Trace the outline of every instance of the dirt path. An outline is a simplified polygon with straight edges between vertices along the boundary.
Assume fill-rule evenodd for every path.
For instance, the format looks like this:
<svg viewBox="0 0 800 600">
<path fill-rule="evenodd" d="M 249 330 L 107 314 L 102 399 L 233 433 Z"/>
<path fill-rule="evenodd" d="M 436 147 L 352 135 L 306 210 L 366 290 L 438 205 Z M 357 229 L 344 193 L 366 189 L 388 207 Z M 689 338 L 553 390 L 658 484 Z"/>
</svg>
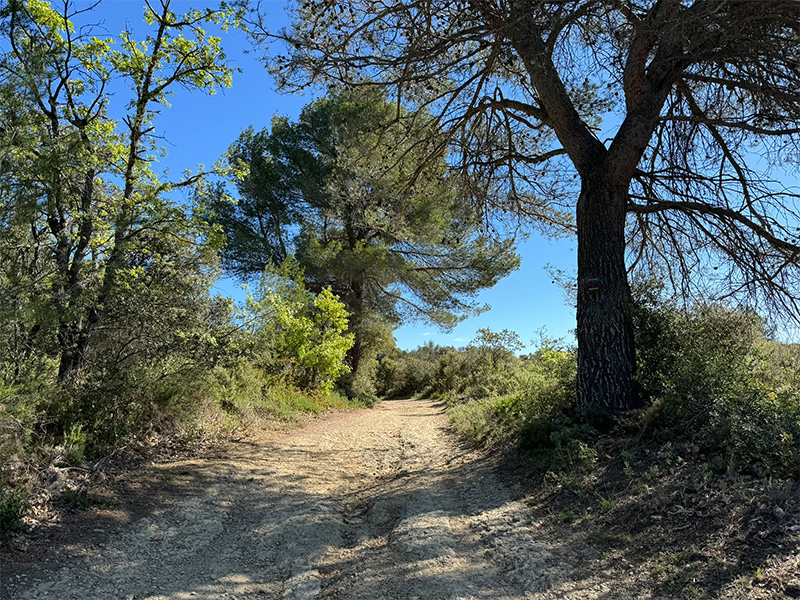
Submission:
<svg viewBox="0 0 800 600">
<path fill-rule="evenodd" d="M 611 585 L 612 572 L 578 582 L 569 574 L 592 555 L 591 547 L 568 555 L 544 536 L 515 492 L 498 477 L 486 461 L 462 448 L 447 431 L 442 409 L 427 401 L 388 401 L 371 410 L 335 414 L 288 433 L 270 435 L 268 440 L 238 446 L 223 458 L 186 461 L 153 467 L 147 474 L 130 480 L 130 497 L 122 509 L 88 512 L 84 518 L 92 520 L 81 539 L 55 546 L 40 562 L 6 568 L 0 579 L 0 598 L 11 600 L 97 600 L 262 599 L 299 600 L 344 598 L 358 600 L 400 599 L 407 600 L 553 598 L 626 598 L 629 594 Z"/>
</svg>

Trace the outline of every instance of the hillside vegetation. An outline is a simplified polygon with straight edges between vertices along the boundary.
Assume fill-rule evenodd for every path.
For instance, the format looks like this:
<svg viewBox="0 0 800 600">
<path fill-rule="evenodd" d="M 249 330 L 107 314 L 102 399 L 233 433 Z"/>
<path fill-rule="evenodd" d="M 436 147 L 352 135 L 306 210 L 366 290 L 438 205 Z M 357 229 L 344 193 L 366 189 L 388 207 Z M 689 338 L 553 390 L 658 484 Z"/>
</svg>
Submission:
<svg viewBox="0 0 800 600">
<path fill-rule="evenodd" d="M 223 177 L 237 177 L 236 169 L 218 164 L 176 177 L 154 170 L 165 153 L 155 128 L 175 89 L 208 95 L 232 85 L 232 71 L 218 35 L 243 25 L 244 9 L 227 5 L 177 16 L 168 1 L 147 5 L 144 34 L 136 40 L 128 29 L 111 38 L 91 22 L 92 12 L 68 1 L 60 5 L 31 0 L 5 3 L 0 9 L 0 533 L 28 530 L 36 521 L 36 510 L 61 497 L 84 504 L 85 489 L 72 489 L 65 479 L 90 472 L 121 446 L 150 446 L 160 435 L 186 440 L 218 437 L 259 421 L 291 420 L 300 415 L 354 404 L 335 391 L 335 381 L 350 370 L 343 360 L 354 343 L 347 310 L 328 285 L 308 291 L 302 270 L 289 258 L 259 271 L 246 301 L 240 305 L 212 291 L 220 275 L 221 232 L 207 222 L 197 197 Z"/>
<path fill-rule="evenodd" d="M 648 407 L 613 420 L 602 414 L 580 419 L 575 410 L 575 351 L 557 342 L 546 340 L 538 351 L 522 357 L 514 355 L 516 336 L 508 332 L 498 334 L 484 330 L 470 347 L 458 349 L 429 345 L 408 353 L 398 352 L 382 359 L 380 375 L 384 393 L 390 396 L 419 395 L 436 397 L 447 403 L 454 427 L 474 442 L 489 445 L 515 445 L 524 449 L 555 450 L 616 428 L 639 429 L 638 438 L 660 441 L 692 441 L 713 457 L 716 471 L 755 470 L 759 475 L 800 476 L 800 348 L 771 340 L 760 317 L 751 311 L 699 304 L 690 309 L 680 309 L 670 303 L 651 297 L 641 299 L 636 308 L 636 329 L 639 365 L 637 378 Z"/>
<path fill-rule="evenodd" d="M 159 314 L 141 312 L 96 338 L 97 349 L 89 355 L 79 377 L 58 383 L 56 361 L 31 347 L 22 354 L 13 354 L 14 336 L 5 337 L 6 360 L 0 364 L 0 506 L 0 522 L 4 531 L 25 530 L 28 496 L 40 496 L 53 470 L 79 471 L 123 445 L 152 444 L 157 439 L 186 440 L 224 438 L 251 427 L 296 420 L 298 415 L 363 404 L 348 399 L 334 389 L 335 379 L 348 370 L 342 359 L 352 344 L 352 335 L 346 334 L 347 314 L 341 302 L 327 290 L 316 295 L 306 291 L 301 280 L 284 269 L 268 272 L 241 311 L 198 285 L 192 302 L 180 307 L 156 304 Z M 137 328 L 135 337 L 122 327 Z M 56 488 L 56 494 L 71 492 Z M 149 292 L 158 291 L 154 282 Z"/>
</svg>

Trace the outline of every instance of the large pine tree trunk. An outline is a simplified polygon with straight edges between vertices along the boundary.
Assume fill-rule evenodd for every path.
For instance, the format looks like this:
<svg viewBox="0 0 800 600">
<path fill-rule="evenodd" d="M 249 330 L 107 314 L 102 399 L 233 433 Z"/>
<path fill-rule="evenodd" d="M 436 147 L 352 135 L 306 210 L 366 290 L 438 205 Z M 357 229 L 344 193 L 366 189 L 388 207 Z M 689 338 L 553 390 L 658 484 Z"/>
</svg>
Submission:
<svg viewBox="0 0 800 600">
<path fill-rule="evenodd" d="M 348 331 L 354 333 L 354 345 L 347 351 L 346 362 L 350 367 L 351 371 L 347 379 L 346 392 L 351 397 L 356 395 L 354 384 L 356 379 L 363 354 L 364 346 L 364 332 L 363 319 L 364 303 L 363 299 L 364 287 L 363 281 L 358 276 L 351 281 L 348 308 L 350 313 Z M 351 250 L 355 248 L 355 242 L 351 240 Z"/>
<path fill-rule="evenodd" d="M 354 379 L 357 374 L 362 355 L 362 344 L 360 338 L 357 333 L 353 345 L 347 353 L 346 360 L 351 369 L 351 378 Z"/>
<path fill-rule="evenodd" d="M 578 259 L 577 315 L 578 367 L 577 397 L 579 413 L 588 417 L 619 413 L 640 406 L 640 400 L 634 378 L 636 365 L 631 308 L 631 293 L 627 277 L 625 261 L 625 225 L 627 188 L 615 188 L 607 182 L 600 172 L 584 177 L 577 209 Z"/>
</svg>

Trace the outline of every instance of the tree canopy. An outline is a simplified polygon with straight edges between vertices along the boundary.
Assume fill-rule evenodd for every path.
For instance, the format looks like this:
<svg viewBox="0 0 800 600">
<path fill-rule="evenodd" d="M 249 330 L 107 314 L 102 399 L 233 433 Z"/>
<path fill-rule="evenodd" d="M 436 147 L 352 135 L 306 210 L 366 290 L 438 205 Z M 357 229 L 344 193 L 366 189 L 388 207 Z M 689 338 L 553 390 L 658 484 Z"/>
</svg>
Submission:
<svg viewBox="0 0 800 600">
<path fill-rule="evenodd" d="M 139 42 L 126 30 L 116 39 L 97 37 L 92 27 L 74 24 L 88 12 L 65 0 L 56 8 L 41 0 L 12 0 L 0 12 L 0 195 L 1 311 L 13 334 L 8 334 L 15 352 L 40 352 L 57 357 L 60 382 L 74 378 L 85 361 L 92 336 L 112 314 L 129 316 L 124 326 L 148 328 L 175 313 L 179 305 L 191 306 L 214 270 L 216 259 L 210 233 L 188 207 L 168 200 L 168 192 L 197 185 L 209 173 L 197 173 L 174 182 L 158 175 L 149 167 L 159 153 L 152 123 L 176 87 L 209 94 L 231 84 L 232 73 L 218 39 L 202 28 L 212 24 L 223 28 L 238 23 L 241 14 L 225 6 L 217 10 L 192 10 L 178 17 L 167 0 L 148 4 L 144 16 L 152 32 Z M 116 78 L 130 87 L 126 114 L 120 122 L 110 118 L 111 84 Z M 157 312 L 167 288 L 172 297 L 166 301 L 171 310 L 145 316 L 151 311 Z M 128 339 L 123 354 L 148 352 Z M 117 326 L 108 330 L 121 331 L 123 319 L 113 319 Z"/>
<path fill-rule="evenodd" d="M 334 92 L 304 108 L 297 123 L 280 117 L 273 120 L 271 131 L 246 131 L 232 147 L 228 156 L 232 166 L 245 163 L 250 173 L 237 184 L 239 199 L 233 203 L 220 193 L 208 200 L 212 221 L 222 226 L 229 240 L 223 254 L 226 266 L 241 276 L 258 274 L 269 264 L 293 254 L 302 265 L 309 288 L 317 292 L 329 286 L 347 304 L 356 341 L 350 358 L 356 371 L 359 353 L 371 337 L 369 330 L 377 319 L 393 325 L 407 318 L 421 319 L 447 328 L 466 314 L 473 314 L 481 308 L 472 300 L 479 290 L 489 287 L 519 265 L 511 241 L 491 242 L 482 232 L 482 220 L 463 196 L 459 180 L 448 175 L 444 145 L 432 119 L 422 113 L 407 121 L 404 108 L 375 90 Z"/>
<path fill-rule="evenodd" d="M 578 240 L 577 331 L 579 350 L 579 403 L 583 411 L 615 412 L 638 405 L 627 271 L 633 268 L 652 269 L 667 280 L 675 292 L 732 299 L 798 315 L 797 189 L 782 183 L 797 165 L 800 128 L 800 4 L 785 0 L 637 0 L 622 3 L 608 0 L 467 0 L 409 3 L 390 0 L 297 0 L 291 27 L 278 33 L 261 26 L 262 40 L 281 39 L 286 45 L 269 59 L 274 73 L 285 89 L 316 85 L 378 86 L 415 109 L 425 107 L 449 136 L 453 165 L 489 183 L 481 189 L 487 205 L 518 210 L 537 220 L 540 205 L 525 202 L 534 196 L 574 212 Z"/>
</svg>

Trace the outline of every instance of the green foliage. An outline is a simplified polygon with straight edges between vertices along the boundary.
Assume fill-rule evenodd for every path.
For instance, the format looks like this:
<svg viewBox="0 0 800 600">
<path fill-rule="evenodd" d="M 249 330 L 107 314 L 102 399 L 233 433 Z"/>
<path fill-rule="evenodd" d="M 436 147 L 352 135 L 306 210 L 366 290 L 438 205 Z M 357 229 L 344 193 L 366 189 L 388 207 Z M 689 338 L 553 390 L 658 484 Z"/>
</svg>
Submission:
<svg viewBox="0 0 800 600">
<path fill-rule="evenodd" d="M 568 416 L 573 414 L 576 400 L 576 391 L 577 365 L 574 351 L 560 349 L 551 342 L 547 342 L 531 357 L 526 379 L 517 400 L 521 407 L 524 418 L 521 423 L 518 435 L 522 445 L 531 447 L 547 445 L 554 430 L 564 423 L 569 421 Z"/>
<path fill-rule="evenodd" d="M 623 462 L 623 470 L 625 474 L 628 478 L 633 478 L 635 473 L 633 464 L 634 460 L 633 454 L 628 450 L 623 450 L 621 453 L 621 458 Z"/>
<path fill-rule="evenodd" d="M 70 460 L 78 461 L 86 450 L 139 429 L 152 417 L 170 378 L 206 368 L 212 360 L 221 309 L 208 296 L 216 271 L 216 238 L 190 206 L 169 199 L 168 192 L 203 184 L 204 171 L 172 182 L 149 168 L 161 153 L 153 133 L 155 119 L 176 87 L 209 93 L 230 83 L 231 72 L 217 38 L 202 28 L 208 25 L 223 28 L 240 23 L 241 13 L 224 6 L 218 10 L 192 11 L 182 18 L 170 10 L 170 2 L 148 5 L 144 15 L 153 33 L 143 41 L 134 41 L 126 30 L 117 40 L 95 37 L 91 27 L 70 20 L 87 18 L 68 1 L 56 11 L 48 2 L 16 0 L 0 9 L 0 34 L 3 38 L 0 68 L 0 264 L 0 388 L 14 390 L 4 413 L 24 433 L 32 415 L 44 433 L 63 443 Z M 119 123 L 107 117 L 118 98 L 127 114 Z M 109 93 L 112 78 L 130 87 L 130 93 Z M 24 434 L 12 452 L 24 451 Z"/>
<path fill-rule="evenodd" d="M 108 314 L 116 309 L 126 311 L 135 318 L 140 307 L 164 308 L 159 301 L 169 290 L 153 284 L 182 271 L 207 275 L 215 260 L 208 254 L 216 240 L 187 207 L 167 199 L 167 192 L 201 185 L 207 173 L 198 173 L 177 181 L 168 180 L 149 169 L 161 151 L 153 134 L 155 117 L 176 87 L 209 93 L 230 84 L 231 72 L 217 37 L 209 35 L 202 27 L 212 25 L 223 28 L 240 23 L 241 13 L 224 6 L 218 10 L 191 11 L 181 18 L 170 10 L 170 2 L 148 6 L 144 16 L 154 32 L 139 43 L 126 30 L 117 40 L 94 37 L 91 27 L 71 23 L 71 17 L 86 18 L 68 2 L 58 12 L 45 2 L 14 0 L 0 14 L 0 32 L 6 38 L 1 63 L 0 106 L 3 208 L 0 212 L 0 250 L 5 266 L 0 272 L 0 330 L 4 345 L 24 366 L 14 369 L 13 378 L 20 380 L 26 370 L 47 368 L 56 357 L 59 382 L 80 382 L 88 370 L 85 360 L 97 346 L 98 332 L 118 331 L 122 316 Z M 127 114 L 120 123 L 107 118 L 113 98 L 109 91 L 111 79 L 128 83 Z M 146 297 L 152 286 L 156 301 Z M 123 322 L 135 330 L 138 323 Z"/>
<path fill-rule="evenodd" d="M 454 406 L 448 410 L 448 416 L 455 430 L 461 435 L 472 442 L 477 444 L 486 442 L 490 437 L 490 433 L 496 425 L 492 422 L 494 407 L 491 401 L 473 400 Z"/>
<path fill-rule="evenodd" d="M 551 440 L 555 448 L 555 453 L 562 466 L 572 470 L 585 471 L 590 471 L 594 466 L 598 458 L 596 451 L 584 441 L 575 436 L 580 433 L 573 428 L 565 428 L 560 430 L 554 431 L 551 435 Z"/>
<path fill-rule="evenodd" d="M 354 90 L 337 90 L 305 107 L 296 123 L 280 117 L 273 120 L 271 131 L 246 131 L 228 152 L 229 164 L 247 174 L 236 181 L 239 199 L 233 203 L 222 188 L 205 195 L 209 220 L 223 228 L 228 242 L 223 252 L 225 266 L 243 278 L 261 273 L 266 265 L 293 254 L 302 265 L 308 288 L 316 293 L 328 287 L 344 302 L 351 316 L 349 327 L 356 339 L 349 356 L 355 379 L 346 382 L 352 395 L 373 395 L 367 378 L 358 374 L 362 360 L 372 360 L 385 349 L 386 329 L 412 317 L 447 327 L 482 309 L 471 300 L 477 291 L 490 286 L 519 265 L 510 242 L 496 243 L 483 236 L 480 221 L 456 179 L 447 176 L 448 165 L 435 122 L 422 112 L 405 126 L 398 126 L 397 113 L 407 114 L 405 108 L 367 87 Z"/>
<path fill-rule="evenodd" d="M 331 391 L 336 378 L 350 370 L 344 362 L 344 357 L 353 344 L 354 334 L 345 334 L 348 323 L 348 314 L 342 302 L 327 288 L 315 295 L 306 290 L 303 280 L 302 269 L 289 257 L 279 269 L 267 268 L 256 295 L 248 298 L 246 319 L 253 334 L 259 340 L 260 352 L 270 352 L 273 361 L 283 366 L 284 370 L 295 384 L 308 389 L 319 389 L 325 392 Z"/>
<path fill-rule="evenodd" d="M 243 23 L 239 3 L 176 14 L 168 1 L 147 4 L 144 15 L 151 34 L 137 40 L 126 30 L 115 39 L 97 36 L 70 0 L 57 9 L 39 0 L 13 0 L 0 7 L 0 326 L 0 481 L 23 481 L 25 468 L 36 468 L 37 447 L 56 448 L 71 465 L 145 433 L 214 434 L 265 419 L 294 419 L 299 412 L 317 414 L 331 407 L 352 405 L 331 391 L 334 381 L 349 370 L 342 360 L 352 344 L 345 305 L 325 286 L 306 292 L 301 276 L 287 265 L 269 272 L 245 309 L 235 309 L 230 300 L 210 295 L 219 271 L 221 236 L 177 191 L 188 190 L 200 195 L 212 186 L 207 178 L 243 173 L 236 164 L 218 165 L 173 180 L 151 168 L 164 151 L 158 145 L 156 121 L 176 89 L 210 94 L 231 84 L 231 72 L 218 34 Z M 21 495 L 3 486 L 1 510 L 13 524 Z"/>
<path fill-rule="evenodd" d="M 432 341 L 415 350 L 407 352 L 394 348 L 379 357 L 377 362 L 375 379 L 378 395 L 389 398 L 405 398 L 431 390 L 437 374 L 440 358 L 453 349 L 436 345 Z"/>
<path fill-rule="evenodd" d="M 514 359 L 519 361 L 514 371 L 504 371 L 513 378 L 513 392 L 454 405 L 448 412 L 455 428 L 474 441 L 482 443 L 512 442 L 530 447 L 559 447 L 567 444 L 557 437 L 564 426 L 570 422 L 569 415 L 574 411 L 576 367 L 574 354 L 545 343 L 544 347 L 525 359 Z"/>
<path fill-rule="evenodd" d="M 451 348 L 441 352 L 435 374 L 427 383 L 424 393 L 445 399 L 450 403 L 464 402 L 470 400 L 507 395 L 520 388 L 525 378 L 525 362 L 515 356 L 514 352 L 519 350 L 522 346 L 517 335 L 507 330 L 498 333 L 487 329 L 480 329 L 476 338 L 468 347 L 457 350 Z"/>
<path fill-rule="evenodd" d="M 722 473 L 730 467 L 793 476 L 800 472 L 800 349 L 769 340 L 762 321 L 753 311 L 698 304 L 691 310 L 679 309 L 651 291 L 642 296 L 635 309 L 640 382 L 652 401 L 646 412 L 649 434 L 661 438 L 689 437 L 711 454 L 710 469 Z M 453 400 L 466 399 L 448 411 L 456 429 L 474 442 L 488 444 L 513 441 L 529 448 L 549 449 L 552 459 L 570 468 L 589 468 L 596 458 L 590 445 L 593 433 L 583 425 L 577 425 L 574 413 L 576 368 L 574 354 L 546 344 L 534 354 L 523 359 L 507 356 L 508 369 L 488 354 L 476 362 L 477 351 L 487 351 L 487 347 L 440 351 L 436 373 L 425 375 L 427 387 Z M 397 357 L 386 372 L 393 378 L 404 374 Z M 630 454 L 622 458 L 626 474 L 633 476 L 633 460 Z M 504 383 L 514 382 L 507 388 L 492 379 L 502 375 Z M 415 360 L 414 353 L 409 353 L 409 363 Z"/>
<path fill-rule="evenodd" d="M 659 298 L 657 292 L 644 292 L 636 309 L 637 337 L 640 364 L 639 381 L 654 401 L 657 429 L 681 430 L 698 437 L 711 452 L 723 452 L 727 461 L 740 467 L 760 463 L 768 470 L 778 473 L 795 474 L 800 472 L 800 390 L 797 386 L 800 363 L 796 347 L 782 345 L 768 339 L 762 320 L 753 311 L 698 304 L 691 310 L 681 310 Z"/>
<path fill-rule="evenodd" d="M 64 439 L 63 444 L 65 457 L 69 464 L 74 465 L 79 465 L 84 458 L 87 444 L 87 436 L 81 424 L 75 424 L 64 435 Z"/>
<path fill-rule="evenodd" d="M 318 415 L 331 408 L 347 408 L 361 405 L 341 396 L 335 392 L 313 391 L 303 391 L 267 372 L 251 358 L 236 356 L 227 360 L 225 365 L 219 365 L 204 377 L 192 385 L 189 393 L 190 403 L 195 410 L 183 427 L 197 435 L 211 436 L 247 427 L 258 427 L 263 423 L 275 420 L 293 422 L 302 414 Z"/>
<path fill-rule="evenodd" d="M 770 341 L 760 318 L 753 311 L 698 304 L 690 311 L 661 300 L 656 290 L 643 291 L 635 308 L 640 383 L 652 402 L 644 414 L 648 434 L 660 439 L 688 438 L 710 454 L 710 468 L 719 474 L 731 468 L 771 474 L 796 476 L 800 470 L 800 349 Z M 483 363 L 468 362 L 476 349 L 443 352 L 430 389 L 446 384 L 453 391 L 449 398 L 467 398 L 467 403 L 451 407 L 449 413 L 456 429 L 473 441 L 485 444 L 513 441 L 527 447 L 542 450 L 565 469 L 589 469 L 594 462 L 591 427 L 578 424 L 574 414 L 576 369 L 574 354 L 546 344 L 534 354 L 523 359 L 508 359 L 513 369 L 502 369 L 496 360 L 486 356 Z M 500 374 L 514 382 L 510 392 L 491 380 Z M 624 469 L 630 478 L 634 473 L 632 455 L 623 456 Z M 481 386 L 470 379 L 476 372 Z M 453 369 L 456 363 L 470 368 Z M 393 374 L 401 370 L 394 364 Z"/>
<path fill-rule="evenodd" d="M 21 453 L 29 444 L 34 434 L 34 429 L 39 418 L 35 403 L 30 401 L 30 395 L 33 390 L 20 386 L 11 387 L 0 382 L 0 432 L 0 465 L 8 465 L 10 457 Z M 47 395 L 46 390 L 41 390 L 43 396 Z"/>
<path fill-rule="evenodd" d="M 25 490 L 18 488 L 13 488 L 5 484 L 0 481 L 0 533 L 25 531 L 28 527 L 23 518 L 28 510 L 27 497 Z"/>
</svg>

